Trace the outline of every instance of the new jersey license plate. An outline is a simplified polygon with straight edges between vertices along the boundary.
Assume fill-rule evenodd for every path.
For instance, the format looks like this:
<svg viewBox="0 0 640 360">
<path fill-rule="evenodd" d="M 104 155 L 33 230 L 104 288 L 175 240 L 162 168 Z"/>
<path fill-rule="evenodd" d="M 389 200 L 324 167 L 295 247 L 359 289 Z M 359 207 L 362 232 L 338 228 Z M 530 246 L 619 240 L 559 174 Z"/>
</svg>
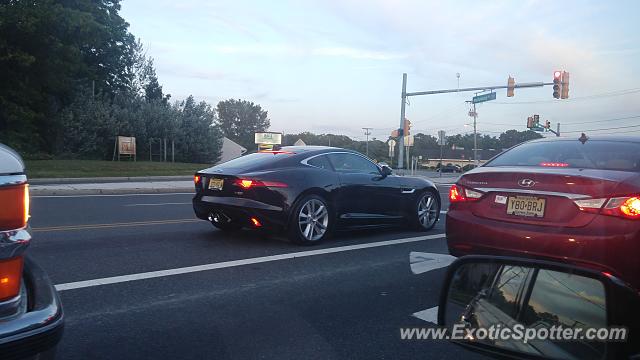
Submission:
<svg viewBox="0 0 640 360">
<path fill-rule="evenodd" d="M 208 189 L 211 190 L 222 190 L 224 181 L 224 179 L 221 179 L 213 178 L 209 180 L 209 184 Z"/>
<path fill-rule="evenodd" d="M 507 214 L 512 215 L 524 216 L 529 217 L 544 217 L 545 206 L 546 200 L 543 198 L 534 197 L 530 196 L 516 196 L 514 197 L 508 197 L 507 206 Z"/>
</svg>

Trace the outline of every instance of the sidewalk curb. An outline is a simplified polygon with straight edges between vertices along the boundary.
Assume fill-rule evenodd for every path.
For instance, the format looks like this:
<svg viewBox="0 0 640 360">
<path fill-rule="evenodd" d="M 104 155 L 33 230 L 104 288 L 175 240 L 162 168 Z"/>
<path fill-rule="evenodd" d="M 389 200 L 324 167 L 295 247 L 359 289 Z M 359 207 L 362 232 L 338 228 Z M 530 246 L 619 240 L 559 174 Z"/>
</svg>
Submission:
<svg viewBox="0 0 640 360">
<path fill-rule="evenodd" d="M 30 188 L 30 194 L 35 197 L 40 196 L 55 196 L 78 195 L 119 195 L 132 194 L 130 195 L 139 194 L 159 194 L 182 193 L 194 193 L 194 187 L 189 187 L 187 188 L 149 188 L 127 189 L 44 189 Z"/>
<path fill-rule="evenodd" d="M 183 181 L 192 180 L 194 176 L 188 175 L 179 175 L 177 176 L 147 176 L 125 177 L 110 177 L 66 178 L 29 178 L 29 184 L 34 185 L 48 185 L 71 184 L 100 183 L 110 183 L 133 182 L 142 182 L 165 181 Z"/>
</svg>

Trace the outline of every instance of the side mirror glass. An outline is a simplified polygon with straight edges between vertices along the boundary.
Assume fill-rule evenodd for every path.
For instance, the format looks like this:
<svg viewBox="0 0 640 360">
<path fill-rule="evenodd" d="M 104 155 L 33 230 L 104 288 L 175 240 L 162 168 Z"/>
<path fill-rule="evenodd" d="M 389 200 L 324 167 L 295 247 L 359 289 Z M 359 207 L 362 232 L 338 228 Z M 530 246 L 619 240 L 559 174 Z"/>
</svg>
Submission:
<svg viewBox="0 0 640 360">
<path fill-rule="evenodd" d="M 451 265 L 441 296 L 439 311 L 439 323 L 449 329 L 453 340 L 478 349 L 508 356 L 561 359 L 599 359 L 612 358 L 614 352 L 610 345 L 623 343 L 630 334 L 625 333 L 622 340 L 613 338 L 614 324 L 608 311 L 611 307 L 608 289 L 613 286 L 613 282 L 602 273 L 542 261 L 472 256 L 459 259 Z M 587 337 L 596 334 L 595 338 Z"/>
<path fill-rule="evenodd" d="M 381 166 L 381 174 L 384 176 L 388 176 L 392 174 L 393 172 L 391 168 L 386 164 Z"/>
</svg>

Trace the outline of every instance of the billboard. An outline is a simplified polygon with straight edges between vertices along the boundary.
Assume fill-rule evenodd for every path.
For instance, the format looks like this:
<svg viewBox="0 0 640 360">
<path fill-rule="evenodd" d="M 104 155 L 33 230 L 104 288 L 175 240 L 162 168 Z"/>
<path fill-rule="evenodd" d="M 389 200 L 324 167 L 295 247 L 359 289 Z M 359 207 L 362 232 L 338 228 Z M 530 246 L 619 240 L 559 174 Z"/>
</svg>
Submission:
<svg viewBox="0 0 640 360">
<path fill-rule="evenodd" d="M 118 136 L 118 154 L 121 155 L 136 155 L 136 141 L 135 137 L 130 137 Z"/>
<path fill-rule="evenodd" d="M 282 142 L 282 133 L 270 132 L 263 132 L 259 133 L 255 133 L 255 144 L 261 144 L 280 145 Z"/>
</svg>

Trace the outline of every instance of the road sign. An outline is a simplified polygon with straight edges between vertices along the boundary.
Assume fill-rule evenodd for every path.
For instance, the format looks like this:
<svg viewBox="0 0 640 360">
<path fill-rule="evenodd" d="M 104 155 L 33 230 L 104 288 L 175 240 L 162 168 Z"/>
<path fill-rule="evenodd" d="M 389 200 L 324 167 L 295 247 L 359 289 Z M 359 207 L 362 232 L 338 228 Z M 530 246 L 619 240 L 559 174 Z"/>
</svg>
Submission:
<svg viewBox="0 0 640 360">
<path fill-rule="evenodd" d="M 446 138 L 446 134 L 444 130 L 440 130 L 439 132 L 438 130 L 438 144 L 439 146 L 443 146 L 447 144 Z"/>
<path fill-rule="evenodd" d="M 496 94 L 495 92 L 492 92 L 488 93 L 480 95 L 473 97 L 472 102 L 474 104 L 488 101 L 497 99 L 496 98 Z"/>
</svg>

